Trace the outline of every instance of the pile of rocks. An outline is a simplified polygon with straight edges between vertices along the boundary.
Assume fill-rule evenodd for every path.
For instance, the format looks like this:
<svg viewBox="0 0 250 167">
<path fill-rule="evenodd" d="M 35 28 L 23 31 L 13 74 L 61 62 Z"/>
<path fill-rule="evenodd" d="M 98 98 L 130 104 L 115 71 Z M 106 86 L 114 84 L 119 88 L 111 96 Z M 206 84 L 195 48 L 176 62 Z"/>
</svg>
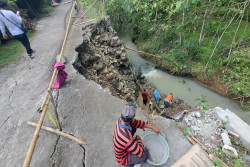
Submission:
<svg viewBox="0 0 250 167">
<path fill-rule="evenodd" d="M 108 87 L 113 95 L 117 96 L 125 100 L 130 101 L 135 101 L 138 94 L 139 87 L 136 85 L 135 78 L 132 73 L 130 68 L 130 64 L 126 56 L 126 52 L 115 30 L 111 27 L 111 23 L 109 17 L 105 18 L 97 23 L 86 25 L 88 26 L 83 27 L 83 43 L 76 47 L 76 51 L 78 52 L 78 57 L 73 64 L 76 69 L 88 79 L 93 80 L 98 83 L 104 87 Z"/>
<path fill-rule="evenodd" d="M 207 147 L 210 149 L 215 148 L 222 144 L 221 138 L 221 134 L 224 130 L 224 127 L 221 121 L 217 118 L 216 114 L 217 113 L 212 110 L 206 110 L 208 111 L 203 111 L 191 112 L 186 114 L 182 121 L 183 127 L 189 127 L 190 131 L 189 130 L 189 135 L 197 137 L 197 139 Z"/>
<path fill-rule="evenodd" d="M 211 109 L 206 111 L 199 111 L 187 113 L 183 119 L 179 126 L 183 129 L 189 128 L 190 130 L 188 134 L 195 137 L 202 143 L 211 151 L 216 150 L 219 148 L 223 149 L 222 150 L 228 158 L 231 157 L 235 158 L 239 157 L 239 149 L 241 145 L 241 142 L 239 141 L 239 137 L 235 137 L 235 136 L 231 134 L 234 132 L 228 131 L 229 130 L 225 127 L 228 123 L 229 122 L 224 122 L 224 126 L 221 119 L 217 116 L 218 112 L 216 108 L 215 109 Z M 232 145 L 231 140 L 235 141 Z M 229 132 L 231 135 L 231 137 L 228 136 Z M 230 158 L 225 160 L 230 161 Z M 242 152 L 241 154 L 240 156 L 242 156 Z"/>
</svg>

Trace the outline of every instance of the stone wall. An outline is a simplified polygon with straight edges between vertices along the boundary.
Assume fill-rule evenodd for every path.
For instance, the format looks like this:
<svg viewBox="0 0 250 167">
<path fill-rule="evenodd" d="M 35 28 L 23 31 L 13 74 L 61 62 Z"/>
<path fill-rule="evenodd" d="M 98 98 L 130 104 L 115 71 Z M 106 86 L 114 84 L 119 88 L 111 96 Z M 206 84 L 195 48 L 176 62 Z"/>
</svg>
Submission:
<svg viewBox="0 0 250 167">
<path fill-rule="evenodd" d="M 112 95 L 117 96 L 125 100 L 130 101 L 135 101 L 138 95 L 138 85 L 136 85 L 135 78 L 132 73 L 130 68 L 130 64 L 126 56 L 126 52 L 117 34 L 113 29 L 111 25 L 109 17 L 106 18 L 96 23 L 90 24 L 84 27 L 83 28 L 83 42 L 75 49 L 78 53 L 78 57 L 73 64 L 76 69 L 83 75 L 88 79 L 93 80 L 98 83 L 104 88 L 108 87 L 112 94 Z"/>
</svg>

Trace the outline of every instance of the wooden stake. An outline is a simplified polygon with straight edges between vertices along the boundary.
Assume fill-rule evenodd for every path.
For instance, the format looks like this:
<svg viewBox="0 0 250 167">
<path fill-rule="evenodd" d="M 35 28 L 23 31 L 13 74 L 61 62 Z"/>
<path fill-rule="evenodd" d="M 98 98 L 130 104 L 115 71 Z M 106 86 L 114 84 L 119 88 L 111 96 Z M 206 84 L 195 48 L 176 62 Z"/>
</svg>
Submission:
<svg viewBox="0 0 250 167">
<path fill-rule="evenodd" d="M 52 76 L 49 86 L 48 91 L 46 95 L 44 101 L 43 99 L 43 104 L 41 107 L 42 112 L 37 126 L 35 131 L 31 142 L 29 148 L 24 162 L 23 167 L 29 167 L 35 147 L 39 134 L 44 118 L 47 110 L 50 99 L 50 98 L 49 94 L 53 92 L 53 89 L 56 78 L 58 71 L 59 70 L 55 69 Z M 59 58 L 60 61 L 62 55 L 67 38 L 70 24 L 73 11 L 76 2 L 75 0 L 72 6 L 67 28 L 64 40 L 61 50 Z"/>
<path fill-rule="evenodd" d="M 70 139 L 82 145 L 87 145 L 85 144 L 87 143 L 82 140 L 78 138 L 64 132 L 60 131 L 57 130 L 49 127 L 43 126 L 42 125 L 41 129 L 46 130 L 51 132 L 62 136 Z M 37 127 L 38 124 L 31 122 L 28 121 L 27 124 L 31 126 Z"/>
<path fill-rule="evenodd" d="M 76 24 L 73 24 L 76 26 L 87 23 L 94 21 L 96 21 L 96 19 L 92 19 L 92 20 L 87 21 Z"/>
<path fill-rule="evenodd" d="M 228 134 L 233 136 L 237 138 L 239 138 L 239 135 L 231 131 L 228 131 Z"/>
<path fill-rule="evenodd" d="M 75 23 L 73 23 L 74 25 L 87 13 L 97 1 L 98 0 L 94 0 L 96 1 L 92 4 L 91 5 L 87 11 L 79 17 Z"/>
<path fill-rule="evenodd" d="M 59 118 L 57 110 L 53 97 L 51 93 L 50 93 L 52 105 L 55 113 L 57 125 L 59 126 L 59 130 L 62 131 L 62 129 Z"/>
<path fill-rule="evenodd" d="M 196 137 L 191 136 L 192 139 L 201 146 L 203 150 L 208 151 L 206 152 L 211 153 L 206 146 L 205 146 L 195 138 Z"/>
<path fill-rule="evenodd" d="M 193 145 L 197 144 L 190 136 L 186 136 L 186 137 L 191 144 Z"/>
<path fill-rule="evenodd" d="M 148 53 L 142 51 L 138 51 L 130 48 L 124 47 L 125 48 L 132 51 L 140 53 L 149 55 L 154 57 L 161 58 L 163 57 L 159 56 Z"/>
</svg>

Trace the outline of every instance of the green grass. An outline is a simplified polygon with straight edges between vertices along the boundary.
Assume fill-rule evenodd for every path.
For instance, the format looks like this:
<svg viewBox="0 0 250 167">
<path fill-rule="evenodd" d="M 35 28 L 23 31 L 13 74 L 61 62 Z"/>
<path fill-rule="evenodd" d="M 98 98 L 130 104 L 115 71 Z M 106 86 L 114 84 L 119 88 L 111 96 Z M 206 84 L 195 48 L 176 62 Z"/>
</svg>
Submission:
<svg viewBox="0 0 250 167">
<path fill-rule="evenodd" d="M 25 50 L 24 46 L 18 41 L 13 39 L 14 40 L 10 40 L 5 44 L 0 46 L 0 67 L 2 67 L 16 61 L 17 60 L 22 56 Z M 31 40 L 34 35 L 34 33 L 28 33 L 29 40 Z"/>
<path fill-rule="evenodd" d="M 37 16 L 35 17 L 39 19 L 40 18 L 44 17 L 48 17 L 50 13 L 53 9 L 54 7 L 53 8 L 50 4 L 49 6 L 47 6 L 43 8 L 42 9 L 42 13 L 41 13 Z"/>
<path fill-rule="evenodd" d="M 88 16 L 93 19 L 101 19 L 105 17 L 105 12 L 103 3 L 98 1 L 94 4 L 91 8 L 90 7 L 91 5 L 92 4 L 93 4 L 95 0 L 79 0 L 80 5 L 86 10 L 91 9 L 88 12 Z"/>
</svg>

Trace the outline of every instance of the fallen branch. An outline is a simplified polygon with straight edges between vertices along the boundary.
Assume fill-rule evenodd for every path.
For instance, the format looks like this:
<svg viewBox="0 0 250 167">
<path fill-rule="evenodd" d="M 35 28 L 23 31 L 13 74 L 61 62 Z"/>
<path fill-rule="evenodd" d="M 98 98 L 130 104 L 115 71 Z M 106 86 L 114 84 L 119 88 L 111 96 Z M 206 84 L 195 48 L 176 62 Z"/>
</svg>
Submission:
<svg viewBox="0 0 250 167">
<path fill-rule="evenodd" d="M 55 129 L 49 127 L 43 126 L 41 126 L 41 129 L 46 130 L 59 135 L 63 136 L 72 140 L 82 145 L 86 145 L 86 143 L 82 140 L 71 135 Z M 27 124 L 31 126 L 37 127 L 38 124 L 31 122 L 28 121 Z"/>
<path fill-rule="evenodd" d="M 249 98 L 250 96 L 241 96 L 233 98 L 233 100 L 244 98 Z"/>
<path fill-rule="evenodd" d="M 239 138 L 239 135 L 231 131 L 228 131 L 228 134 L 237 138 Z"/>
<path fill-rule="evenodd" d="M 87 23 L 94 21 L 96 21 L 96 19 L 92 19 L 92 20 L 87 21 L 76 24 L 73 25 L 76 26 Z"/>
</svg>

